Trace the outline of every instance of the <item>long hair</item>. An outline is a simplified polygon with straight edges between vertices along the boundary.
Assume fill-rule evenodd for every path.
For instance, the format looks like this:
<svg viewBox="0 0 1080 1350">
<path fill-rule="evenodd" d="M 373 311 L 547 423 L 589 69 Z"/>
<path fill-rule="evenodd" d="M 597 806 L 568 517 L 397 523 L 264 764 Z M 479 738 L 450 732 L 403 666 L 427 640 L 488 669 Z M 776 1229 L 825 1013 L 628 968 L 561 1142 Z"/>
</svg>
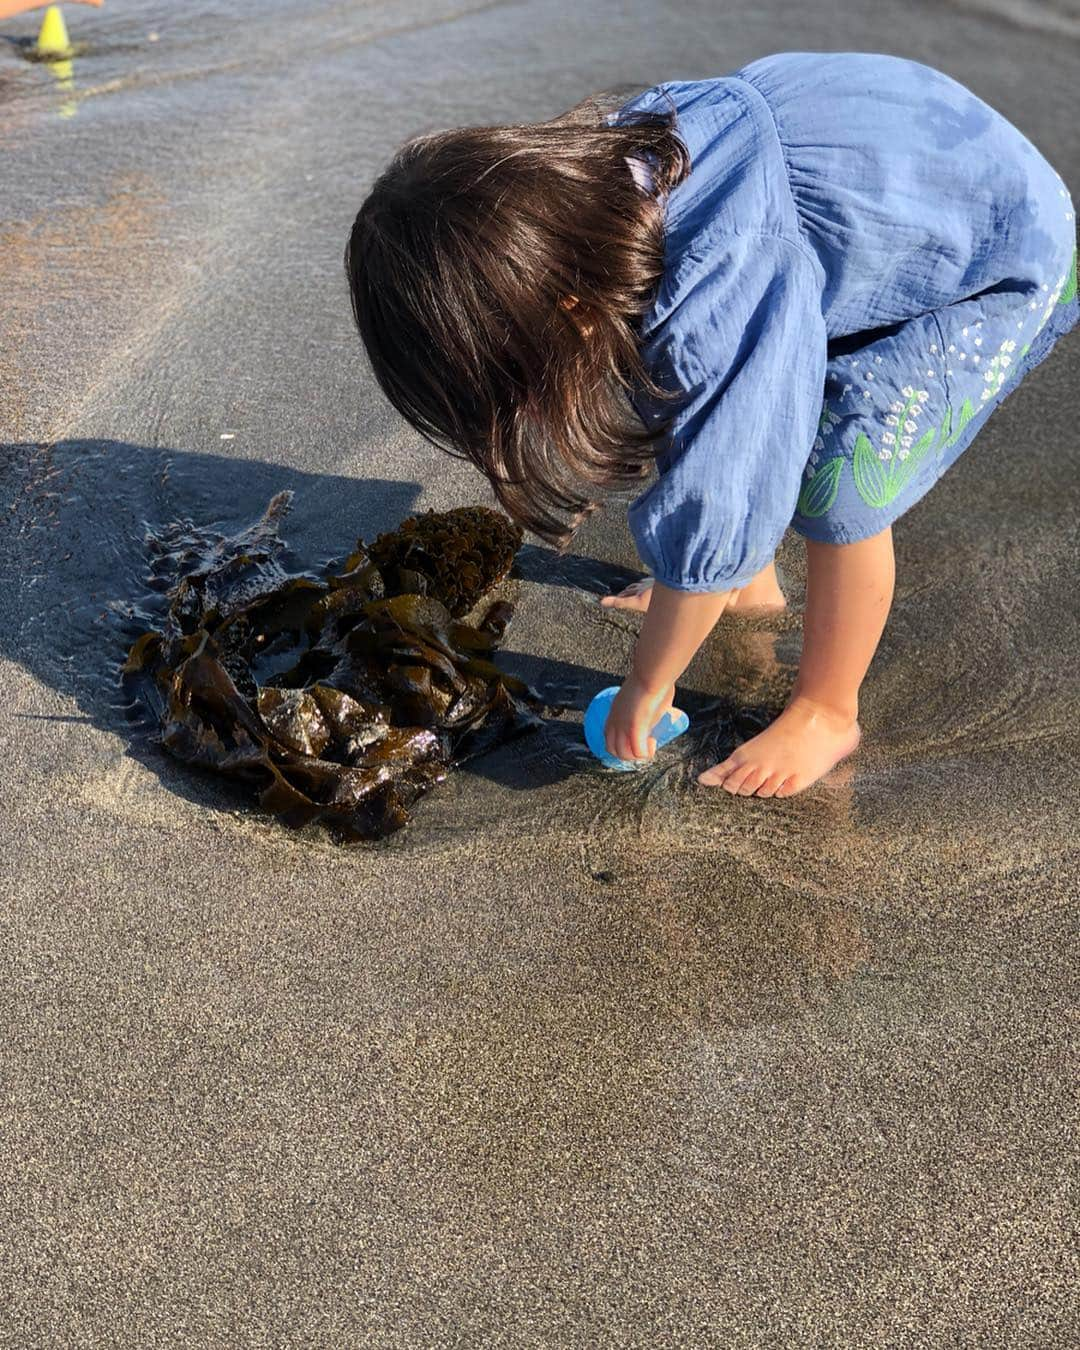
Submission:
<svg viewBox="0 0 1080 1350">
<path fill-rule="evenodd" d="M 627 113 L 619 126 L 605 121 L 611 94 L 591 95 L 557 117 L 535 124 L 466 127 L 436 131 L 407 140 L 375 181 L 352 226 L 344 257 L 353 313 L 376 380 L 392 404 L 425 439 L 453 456 L 469 460 L 486 475 L 500 504 L 516 521 L 561 549 L 584 518 L 598 507 L 597 493 L 641 478 L 663 446 L 670 416 L 647 427 L 632 418 L 629 399 L 637 387 L 663 403 L 681 392 L 661 388 L 646 369 L 639 351 L 640 320 L 654 298 L 664 265 L 664 197 L 690 170 L 690 153 L 676 131 L 676 111 Z M 649 191 L 636 184 L 625 157 L 650 160 L 653 178 Z"/>
</svg>

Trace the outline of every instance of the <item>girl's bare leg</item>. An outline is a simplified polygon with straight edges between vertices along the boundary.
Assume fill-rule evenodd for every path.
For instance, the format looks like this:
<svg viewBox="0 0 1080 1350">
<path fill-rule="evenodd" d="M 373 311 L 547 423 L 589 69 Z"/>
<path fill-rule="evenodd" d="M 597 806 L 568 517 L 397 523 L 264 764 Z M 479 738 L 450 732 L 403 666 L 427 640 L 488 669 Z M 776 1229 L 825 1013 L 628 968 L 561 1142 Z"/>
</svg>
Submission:
<svg viewBox="0 0 1080 1350">
<path fill-rule="evenodd" d="M 774 564 L 770 563 L 744 587 L 737 591 L 727 607 L 728 611 L 743 612 L 751 609 L 768 610 L 783 610 L 787 605 L 777 579 Z M 645 611 L 648 607 L 653 583 L 652 578 L 644 578 L 629 585 L 617 594 L 602 597 L 601 604 L 607 607 Z"/>
<path fill-rule="evenodd" d="M 809 786 L 855 749 L 859 741 L 858 692 L 884 628 L 892 600 L 895 571 L 891 527 L 868 539 L 842 546 L 807 541 L 807 593 L 802 659 L 787 708 L 766 730 L 737 748 L 726 760 L 701 773 L 698 781 L 736 794 L 787 797 Z"/>
</svg>

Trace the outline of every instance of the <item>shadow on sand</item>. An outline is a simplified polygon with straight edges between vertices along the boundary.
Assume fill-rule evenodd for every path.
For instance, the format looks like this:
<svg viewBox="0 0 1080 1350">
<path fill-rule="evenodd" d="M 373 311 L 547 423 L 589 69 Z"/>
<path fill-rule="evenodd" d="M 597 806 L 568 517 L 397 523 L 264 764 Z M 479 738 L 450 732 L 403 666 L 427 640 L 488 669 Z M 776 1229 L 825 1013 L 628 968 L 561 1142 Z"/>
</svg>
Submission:
<svg viewBox="0 0 1080 1350">
<path fill-rule="evenodd" d="M 168 789 L 212 809 L 234 809 L 243 794 L 234 786 L 170 759 L 157 745 L 149 715 L 121 686 L 118 671 L 132 641 L 164 614 L 163 595 L 150 574 L 147 538 L 171 521 L 230 532 L 256 520 L 276 492 L 291 488 L 294 501 L 282 529 L 284 570 L 315 573 L 346 556 L 359 536 L 370 539 L 413 511 L 421 493 L 418 483 L 311 473 L 264 461 L 115 441 L 70 439 L 50 444 L 22 443 L 0 445 L 0 468 L 6 524 L 0 559 L 6 580 L 0 600 L 0 653 L 75 703 L 80 712 L 62 720 L 85 720 L 125 738 L 128 754 L 153 771 Z M 543 752 L 522 754 L 516 741 L 462 765 L 460 769 L 519 790 L 549 785 L 591 764 L 576 720 L 551 717 L 527 739 L 544 738 Z M 507 647 L 498 653 L 499 664 L 530 683 L 555 709 L 582 710 L 598 690 L 621 681 L 621 674 L 514 651 L 512 626 Z M 601 593 L 620 588 L 641 573 L 527 543 L 520 551 L 510 580 Z M 688 692 L 682 703 L 692 715 L 717 706 L 716 700 Z M 23 714 L 30 735 L 35 715 Z"/>
</svg>

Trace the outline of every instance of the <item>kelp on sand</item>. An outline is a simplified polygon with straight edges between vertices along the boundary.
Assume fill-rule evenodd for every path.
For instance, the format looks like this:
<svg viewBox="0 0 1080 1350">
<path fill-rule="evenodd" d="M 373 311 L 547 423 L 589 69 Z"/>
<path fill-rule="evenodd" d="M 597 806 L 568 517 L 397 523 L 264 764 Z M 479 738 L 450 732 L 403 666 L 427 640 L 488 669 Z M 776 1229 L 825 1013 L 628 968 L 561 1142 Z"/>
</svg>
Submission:
<svg viewBox="0 0 1080 1350">
<path fill-rule="evenodd" d="M 459 617 L 507 575 L 523 535 L 502 513 L 481 506 L 415 516 L 367 550 L 361 540 L 339 573 L 288 576 L 281 567 L 278 527 L 292 499 L 287 491 L 274 497 L 260 521 L 234 535 L 171 555 L 178 573 L 167 591 L 168 610 L 162 626 L 137 638 L 122 668 L 125 678 L 139 679 L 160 720 L 162 745 L 178 759 L 249 783 L 261 806 L 295 828 L 320 820 L 341 841 L 381 838 L 406 824 L 412 803 L 447 775 L 450 768 L 537 724 L 544 704 L 523 682 L 497 668 L 492 659 L 513 611 L 508 603 L 496 600 L 475 624 Z"/>
</svg>

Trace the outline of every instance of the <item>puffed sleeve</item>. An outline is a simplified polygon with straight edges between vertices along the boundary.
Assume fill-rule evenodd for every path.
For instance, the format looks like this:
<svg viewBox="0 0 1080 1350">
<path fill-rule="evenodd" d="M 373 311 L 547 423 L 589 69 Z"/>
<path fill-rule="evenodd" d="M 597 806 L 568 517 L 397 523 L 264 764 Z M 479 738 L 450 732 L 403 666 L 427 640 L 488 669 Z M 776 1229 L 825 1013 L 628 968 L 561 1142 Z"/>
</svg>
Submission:
<svg viewBox="0 0 1080 1350">
<path fill-rule="evenodd" d="M 680 260 L 681 274 L 664 298 L 663 282 L 654 312 L 666 311 L 652 330 L 644 329 L 642 355 L 657 382 L 671 388 L 673 377 L 686 396 L 666 408 L 675 410 L 669 447 L 657 459 L 658 479 L 629 506 L 629 525 L 642 561 L 656 579 L 669 587 L 698 593 L 743 587 L 770 561 L 793 513 L 820 416 L 826 363 L 826 332 L 821 303 L 823 276 L 820 266 L 798 244 L 770 234 L 731 234 L 710 244 L 707 256 Z M 646 425 L 663 405 L 657 400 L 634 400 Z"/>
</svg>

